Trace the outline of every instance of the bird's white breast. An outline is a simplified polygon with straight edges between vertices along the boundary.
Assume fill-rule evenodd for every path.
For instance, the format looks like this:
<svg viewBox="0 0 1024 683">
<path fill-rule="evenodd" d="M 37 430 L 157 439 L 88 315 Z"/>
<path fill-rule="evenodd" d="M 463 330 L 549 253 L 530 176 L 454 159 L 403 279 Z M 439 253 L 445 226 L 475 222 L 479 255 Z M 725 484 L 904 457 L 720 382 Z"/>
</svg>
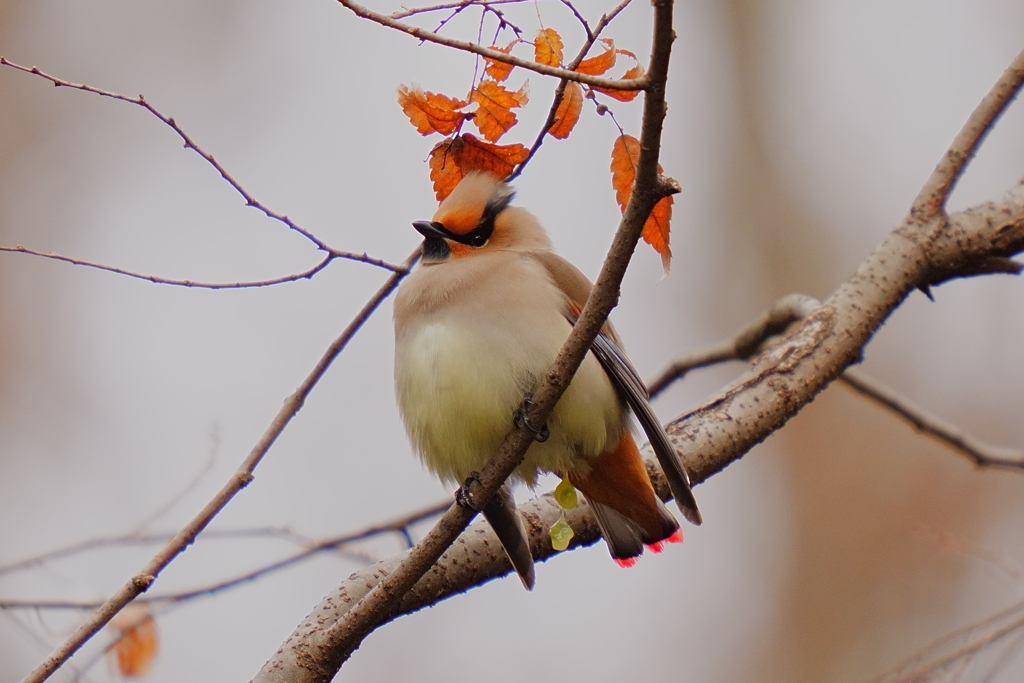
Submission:
<svg viewBox="0 0 1024 683">
<path fill-rule="evenodd" d="M 513 414 L 526 392 L 532 391 L 549 367 L 571 328 L 561 313 L 564 299 L 541 266 L 525 256 L 504 252 L 418 269 L 400 290 L 396 300 L 396 393 L 405 425 L 415 448 L 429 468 L 446 480 L 458 482 L 485 465 L 511 427 Z M 585 466 L 585 457 L 598 455 L 623 427 L 623 412 L 613 388 L 595 358 L 590 353 L 549 420 L 550 438 L 545 443 L 534 443 L 517 473 L 530 484 L 535 481 L 538 470 L 563 472 Z"/>
</svg>

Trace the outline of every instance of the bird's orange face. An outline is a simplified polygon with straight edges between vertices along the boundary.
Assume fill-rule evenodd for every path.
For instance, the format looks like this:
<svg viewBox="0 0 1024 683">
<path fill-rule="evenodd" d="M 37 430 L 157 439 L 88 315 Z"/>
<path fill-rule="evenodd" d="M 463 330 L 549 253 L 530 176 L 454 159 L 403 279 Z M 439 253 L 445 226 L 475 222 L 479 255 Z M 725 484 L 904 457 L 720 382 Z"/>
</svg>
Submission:
<svg viewBox="0 0 1024 683">
<path fill-rule="evenodd" d="M 497 222 L 500 233 L 499 215 L 507 208 L 514 195 L 510 188 L 492 176 L 483 174 L 469 174 L 441 205 L 431 221 L 417 221 L 412 224 L 424 237 L 424 261 L 430 263 L 468 256 L 493 246 Z"/>
</svg>

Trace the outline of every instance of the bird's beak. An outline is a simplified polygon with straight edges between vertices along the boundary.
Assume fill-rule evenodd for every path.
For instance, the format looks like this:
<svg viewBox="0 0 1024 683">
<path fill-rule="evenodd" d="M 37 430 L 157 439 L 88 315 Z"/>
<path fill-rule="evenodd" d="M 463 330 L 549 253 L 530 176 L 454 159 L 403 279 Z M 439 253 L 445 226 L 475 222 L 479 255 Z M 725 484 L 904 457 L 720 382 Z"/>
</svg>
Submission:
<svg viewBox="0 0 1024 683">
<path fill-rule="evenodd" d="M 426 238 L 442 239 L 447 239 L 450 235 L 443 225 L 428 221 L 416 221 L 411 224 L 418 232 Z"/>
</svg>

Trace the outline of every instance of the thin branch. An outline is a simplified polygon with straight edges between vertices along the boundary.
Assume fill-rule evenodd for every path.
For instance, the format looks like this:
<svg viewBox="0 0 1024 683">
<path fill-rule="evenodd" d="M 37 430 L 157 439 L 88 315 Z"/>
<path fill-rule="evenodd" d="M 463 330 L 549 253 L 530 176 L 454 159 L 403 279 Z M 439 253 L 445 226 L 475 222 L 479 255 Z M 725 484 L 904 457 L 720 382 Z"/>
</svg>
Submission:
<svg viewBox="0 0 1024 683">
<path fill-rule="evenodd" d="M 791 325 L 806 318 L 819 308 L 819 302 L 812 297 L 793 293 L 780 298 L 760 316 L 742 329 L 733 339 L 678 356 L 650 385 L 649 393 L 654 398 L 672 383 L 682 378 L 691 370 L 733 360 L 747 360 L 763 350 L 773 337 L 782 333 Z M 894 391 L 856 369 L 847 368 L 838 379 L 867 398 L 888 409 L 908 422 L 918 430 L 935 438 L 974 461 L 977 465 L 1024 470 L 1024 452 L 984 443 L 914 404 Z"/>
<path fill-rule="evenodd" d="M 596 39 L 596 34 L 591 29 L 587 21 L 570 0 L 560 0 L 561 3 L 568 8 L 581 25 L 586 33 L 588 43 L 592 44 Z M 571 71 L 576 67 L 568 66 Z"/>
<path fill-rule="evenodd" d="M 228 283 L 216 283 L 174 279 L 140 273 L 77 258 L 49 252 L 44 252 L 17 245 L 8 247 L 0 245 L 0 252 L 25 254 L 91 268 L 157 284 L 212 290 L 258 288 L 293 282 L 304 279 L 310 279 L 325 268 L 334 260 L 339 258 L 368 263 L 396 273 L 402 272 L 402 266 L 391 264 L 385 261 L 368 256 L 330 250 L 320 262 L 305 271 L 275 278 L 263 280 Z"/>
<path fill-rule="evenodd" d="M 316 555 L 331 551 L 345 550 L 348 545 L 382 535 L 392 533 L 399 534 L 404 543 L 409 534 L 409 527 L 440 514 L 448 508 L 449 502 L 432 505 L 350 534 L 320 541 L 308 542 L 303 550 L 235 577 L 190 590 L 164 594 L 140 596 L 133 603 L 160 604 L 178 603 L 201 597 L 210 596 L 253 581 L 268 574 L 284 569 Z M 95 609 L 103 605 L 103 601 L 83 601 L 0 599 L 0 610 L 22 609 L 49 610 L 86 610 Z M 40 562 L 42 555 L 15 563 L 21 567 Z M 130 537 L 123 537 L 116 539 L 103 539 L 120 541 L 120 543 L 104 543 L 103 545 L 120 545 L 127 541 L 143 540 Z M 230 534 L 208 532 L 203 538 L 226 537 Z M 66 556 L 69 552 L 53 551 L 47 555 L 46 559 L 59 555 Z M 252 536 L 254 531 L 269 531 L 265 530 L 249 530 L 248 536 Z M 74 550 L 83 548 L 80 543 Z M 237 532 L 229 535 L 237 536 Z M 282 530 L 269 529 L 278 532 Z"/>
<path fill-rule="evenodd" d="M 202 469 L 198 472 L 168 500 L 138 523 L 127 535 L 131 536 L 141 535 L 152 524 L 177 506 L 187 495 L 193 491 L 212 469 L 216 461 L 220 444 L 219 432 L 215 423 L 210 432 L 210 445 L 207 460 Z"/>
<path fill-rule="evenodd" d="M 451 38 L 393 19 L 387 15 L 376 12 L 348 0 L 336 0 L 343 6 L 361 18 L 369 20 L 388 28 L 394 29 L 418 39 L 477 54 L 492 60 L 510 64 L 545 75 L 574 81 L 593 86 L 615 90 L 646 90 L 651 82 L 651 74 L 635 79 L 612 79 L 574 72 L 567 69 L 547 66 L 531 60 L 524 59 L 474 43 Z"/>
<path fill-rule="evenodd" d="M 135 534 L 97 537 L 80 541 L 35 555 L 10 562 L 0 566 L 0 575 L 16 572 L 36 567 L 50 561 L 60 559 L 95 550 L 111 547 L 123 547 L 135 545 L 150 545 L 158 543 L 164 544 L 174 538 L 174 532 Z M 308 546 L 314 543 L 313 539 L 300 534 L 289 527 L 259 527 L 261 528 L 226 530 L 208 530 L 203 535 L 203 539 L 232 539 L 262 537 L 283 539 L 302 546 Z"/>
<path fill-rule="evenodd" d="M 299 273 L 268 280 L 228 283 L 214 283 L 172 279 L 130 271 L 125 269 L 49 252 L 43 252 L 17 245 L 12 247 L 0 246 L 0 252 L 25 254 L 95 269 L 157 284 L 203 289 L 239 289 L 263 287 L 292 282 L 302 279 L 310 279 L 326 267 L 334 258 L 329 254 L 315 266 Z"/>
<path fill-rule="evenodd" d="M 936 674 L 1010 635 L 1024 631 L 1024 601 L 967 626 L 956 630 L 938 639 L 889 671 L 873 678 L 867 683 L 923 683 Z"/>
<path fill-rule="evenodd" d="M 184 130 L 172 118 L 165 115 L 152 106 L 141 94 L 135 98 L 86 85 L 73 83 L 48 74 L 35 67 L 27 67 L 11 62 L 0 55 L 0 64 L 49 80 L 55 87 L 67 87 L 136 105 L 143 108 L 173 130 L 184 143 L 185 149 L 192 149 L 216 170 L 221 176 L 245 201 L 247 206 L 255 208 L 268 217 L 281 223 L 310 241 L 319 249 L 329 254 L 333 258 L 343 258 L 388 268 L 384 262 L 362 255 L 334 250 L 309 231 L 299 226 L 287 216 L 273 211 L 262 204 L 243 187 L 211 154 L 200 148 Z M 393 266 L 387 269 L 394 270 Z"/>
<path fill-rule="evenodd" d="M 306 398 L 336 358 L 370 316 L 398 285 L 406 274 L 396 272 L 391 275 L 384 284 L 364 306 L 342 333 L 328 348 L 311 372 L 294 393 L 286 399 L 275 418 L 233 476 L 205 507 L 160 551 L 130 580 L 85 621 L 58 649 L 24 679 L 22 683 L 40 683 L 45 680 L 119 612 L 126 605 L 150 587 L 162 570 L 187 548 L 234 496 L 253 480 L 253 471 L 288 424 L 301 408 Z M 421 254 L 418 247 L 402 265 L 406 271 L 413 266 Z"/>
<path fill-rule="evenodd" d="M 542 145 L 551 127 L 555 125 L 557 112 L 564 96 L 565 89 L 568 82 L 566 79 L 562 79 L 556 88 L 552 103 L 543 127 L 532 145 L 526 158 L 520 163 L 509 177 L 509 181 L 513 180 L 520 175 Z M 588 35 L 588 39 L 577 55 L 566 68 L 574 71 L 584 59 L 598 39 L 605 28 L 614 20 L 616 16 L 630 4 L 632 0 L 624 0 L 610 12 L 602 16 L 592 33 L 584 20 Z"/>
<path fill-rule="evenodd" d="M 732 339 L 676 357 L 662 373 L 648 385 L 651 398 L 658 395 L 674 382 L 683 378 L 691 370 L 731 360 L 747 360 L 763 349 L 765 344 L 772 336 L 781 334 L 793 323 L 804 319 L 820 307 L 820 302 L 811 297 L 796 292 L 779 298 L 762 314 L 739 331 Z"/>
<path fill-rule="evenodd" d="M 846 385 L 883 406 L 909 423 L 917 430 L 935 438 L 970 458 L 978 467 L 996 467 L 1024 471 L 1024 452 L 1017 450 L 985 443 L 965 433 L 961 430 L 913 403 L 893 390 L 866 375 L 862 372 L 851 368 L 846 370 L 840 378 Z"/>
<path fill-rule="evenodd" d="M 988 132 L 1017 95 L 1024 80 L 1024 49 L 1015 58 L 975 109 L 957 135 L 916 198 L 910 210 L 910 217 L 923 224 L 943 212 L 949 196 Z"/>
<path fill-rule="evenodd" d="M 18 617 L 18 615 L 10 611 L 1 611 L 5 616 L 43 652 L 47 651 L 51 648 L 51 644 L 38 634 L 36 629 Z M 85 667 L 79 667 L 76 663 L 68 665 L 72 674 L 72 680 L 78 680 L 84 683 L 92 683 L 91 679 L 85 677 L 86 672 Z"/>
<path fill-rule="evenodd" d="M 407 9 L 389 14 L 390 18 L 398 20 L 421 14 L 464 7 L 477 6 L 482 6 L 486 8 L 491 5 L 516 4 L 534 1 L 532 0 L 460 0 L 456 2 L 451 2 L 430 6 L 417 8 Z"/>
</svg>

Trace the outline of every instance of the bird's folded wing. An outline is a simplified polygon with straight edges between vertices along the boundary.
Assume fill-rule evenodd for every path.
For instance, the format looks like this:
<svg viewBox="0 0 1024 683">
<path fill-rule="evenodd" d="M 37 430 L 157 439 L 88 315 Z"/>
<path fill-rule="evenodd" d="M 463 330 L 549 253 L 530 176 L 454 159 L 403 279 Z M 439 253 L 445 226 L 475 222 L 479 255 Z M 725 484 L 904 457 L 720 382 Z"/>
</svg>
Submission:
<svg viewBox="0 0 1024 683">
<path fill-rule="evenodd" d="M 592 350 L 607 374 L 633 412 L 648 438 L 668 481 L 671 490 L 679 508 L 688 521 L 697 525 L 701 524 L 702 518 L 692 492 L 688 475 L 674 447 L 648 401 L 648 393 L 646 387 L 629 361 L 615 342 L 608 336 L 602 333 L 597 336 L 592 346 Z"/>
<path fill-rule="evenodd" d="M 690 486 L 689 478 L 673 446 L 648 401 L 649 395 L 645 385 L 622 350 L 620 341 L 611 323 L 607 321 L 591 348 L 607 374 L 633 412 L 647 436 L 664 471 L 673 494 L 682 513 L 690 522 L 699 525 L 702 519 Z M 545 268 L 554 283 L 566 297 L 568 307 L 564 314 L 571 324 L 575 324 L 593 286 L 580 270 L 553 252 L 538 252 L 528 254 Z"/>
</svg>

